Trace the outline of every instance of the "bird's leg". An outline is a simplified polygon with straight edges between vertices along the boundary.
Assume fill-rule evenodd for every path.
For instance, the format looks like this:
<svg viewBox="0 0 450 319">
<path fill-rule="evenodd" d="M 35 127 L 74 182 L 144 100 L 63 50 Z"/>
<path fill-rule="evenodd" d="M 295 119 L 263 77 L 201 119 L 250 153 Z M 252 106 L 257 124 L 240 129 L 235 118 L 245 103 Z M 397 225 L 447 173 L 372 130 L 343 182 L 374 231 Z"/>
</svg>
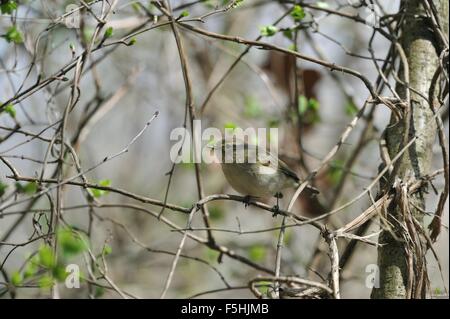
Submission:
<svg viewBox="0 0 450 319">
<path fill-rule="evenodd" d="M 246 195 L 243 200 L 245 208 L 246 208 L 250 205 L 251 201 L 254 198 L 250 195 Z"/>
<path fill-rule="evenodd" d="M 283 194 L 280 192 L 279 192 L 274 195 L 276 198 L 276 205 L 272 207 L 271 212 L 272 210 L 273 214 L 272 216 L 275 217 L 279 212 L 279 199 L 283 198 Z"/>
</svg>

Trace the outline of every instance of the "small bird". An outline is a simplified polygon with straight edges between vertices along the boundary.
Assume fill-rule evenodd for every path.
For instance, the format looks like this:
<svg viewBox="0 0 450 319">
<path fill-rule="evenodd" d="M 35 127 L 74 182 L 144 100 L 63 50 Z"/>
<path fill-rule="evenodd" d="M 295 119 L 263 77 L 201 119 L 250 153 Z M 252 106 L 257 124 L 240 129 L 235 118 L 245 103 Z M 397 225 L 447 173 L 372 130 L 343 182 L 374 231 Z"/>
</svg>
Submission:
<svg viewBox="0 0 450 319">
<path fill-rule="evenodd" d="M 274 196 L 277 198 L 277 204 L 274 209 L 278 209 L 278 200 L 283 197 L 281 191 L 287 188 L 294 188 L 299 186 L 300 180 L 298 176 L 282 161 L 274 155 L 266 150 L 259 152 L 258 146 L 239 141 L 227 141 L 223 138 L 212 147 L 220 161 L 223 172 L 227 180 L 234 190 L 246 196 L 246 207 L 251 198 Z M 313 187 L 307 186 L 313 193 L 317 194 L 318 190 Z M 221 152 L 219 155 L 217 151 Z"/>
</svg>

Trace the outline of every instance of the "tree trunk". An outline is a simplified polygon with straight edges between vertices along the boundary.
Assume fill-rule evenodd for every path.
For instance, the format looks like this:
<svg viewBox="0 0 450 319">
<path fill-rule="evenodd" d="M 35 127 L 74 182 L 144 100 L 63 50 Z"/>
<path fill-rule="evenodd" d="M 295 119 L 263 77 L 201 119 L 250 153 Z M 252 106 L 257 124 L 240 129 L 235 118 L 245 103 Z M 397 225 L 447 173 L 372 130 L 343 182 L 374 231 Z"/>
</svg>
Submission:
<svg viewBox="0 0 450 319">
<path fill-rule="evenodd" d="M 400 13 L 405 13 L 401 28 L 400 44 L 404 51 L 407 62 L 407 67 L 400 66 L 399 75 L 404 82 L 409 82 L 410 91 L 405 85 L 398 83 L 396 89 L 401 99 L 407 102 L 410 94 L 410 103 L 406 110 L 409 114 L 404 114 L 404 119 L 396 119 L 393 115 L 384 135 L 387 143 L 387 149 L 391 160 L 415 135 L 418 139 L 409 147 L 380 188 L 382 193 L 384 186 L 396 186 L 396 198 L 383 214 L 382 223 L 383 230 L 379 239 L 381 245 L 378 250 L 378 259 L 380 287 L 372 290 L 371 298 L 424 298 L 427 290 L 428 283 L 425 257 L 426 247 L 422 232 L 423 214 L 419 208 L 425 208 L 424 189 L 411 196 L 407 196 L 405 185 L 415 181 L 429 173 L 432 156 L 432 149 L 436 135 L 436 125 L 433 112 L 427 100 L 422 95 L 428 99 L 430 87 L 433 82 L 433 77 L 439 65 L 439 57 L 442 47 L 424 7 L 424 0 L 403 0 Z M 427 1 L 433 3 L 439 13 L 439 22 L 448 37 L 448 0 Z M 401 58 L 401 48 L 398 54 Z"/>
</svg>

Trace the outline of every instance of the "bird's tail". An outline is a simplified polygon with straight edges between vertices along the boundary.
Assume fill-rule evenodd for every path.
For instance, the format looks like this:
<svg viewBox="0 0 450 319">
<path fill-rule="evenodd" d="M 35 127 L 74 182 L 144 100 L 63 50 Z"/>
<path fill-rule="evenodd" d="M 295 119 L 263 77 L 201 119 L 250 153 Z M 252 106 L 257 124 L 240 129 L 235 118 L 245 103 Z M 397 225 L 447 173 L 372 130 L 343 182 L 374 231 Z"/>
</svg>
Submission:
<svg viewBox="0 0 450 319">
<path fill-rule="evenodd" d="M 318 189 L 310 185 L 307 185 L 306 188 L 310 193 L 314 196 L 318 195 L 320 192 Z M 294 186 L 295 188 L 299 187 L 300 183 L 301 184 L 300 182 L 296 182 Z"/>
<path fill-rule="evenodd" d="M 316 188 L 312 186 L 308 185 L 307 184 L 306 189 L 308 189 L 313 195 L 317 195 L 320 194 L 320 191 Z"/>
</svg>

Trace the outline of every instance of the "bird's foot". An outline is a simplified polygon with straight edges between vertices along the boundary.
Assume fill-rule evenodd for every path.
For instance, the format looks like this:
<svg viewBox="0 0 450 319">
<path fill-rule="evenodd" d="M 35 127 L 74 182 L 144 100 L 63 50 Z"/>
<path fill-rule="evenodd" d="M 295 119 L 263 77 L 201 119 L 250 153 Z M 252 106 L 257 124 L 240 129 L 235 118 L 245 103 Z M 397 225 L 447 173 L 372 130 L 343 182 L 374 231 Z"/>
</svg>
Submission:
<svg viewBox="0 0 450 319">
<path fill-rule="evenodd" d="M 278 192 L 274 195 L 276 199 L 276 205 L 271 208 L 272 216 L 275 217 L 279 214 L 280 210 L 279 205 L 279 201 L 282 197 L 283 199 L 283 194 L 280 192 Z"/>
<path fill-rule="evenodd" d="M 244 206 L 246 209 L 249 206 L 253 198 L 251 197 L 253 196 L 247 195 L 246 195 L 243 200 Z"/>
<path fill-rule="evenodd" d="M 273 196 L 276 197 L 278 200 L 283 198 L 283 194 L 280 192 L 278 192 Z"/>
<path fill-rule="evenodd" d="M 273 206 L 270 211 L 272 212 L 272 217 L 276 217 L 279 213 L 280 215 L 280 209 L 278 205 L 279 204 L 277 204 Z"/>
</svg>

